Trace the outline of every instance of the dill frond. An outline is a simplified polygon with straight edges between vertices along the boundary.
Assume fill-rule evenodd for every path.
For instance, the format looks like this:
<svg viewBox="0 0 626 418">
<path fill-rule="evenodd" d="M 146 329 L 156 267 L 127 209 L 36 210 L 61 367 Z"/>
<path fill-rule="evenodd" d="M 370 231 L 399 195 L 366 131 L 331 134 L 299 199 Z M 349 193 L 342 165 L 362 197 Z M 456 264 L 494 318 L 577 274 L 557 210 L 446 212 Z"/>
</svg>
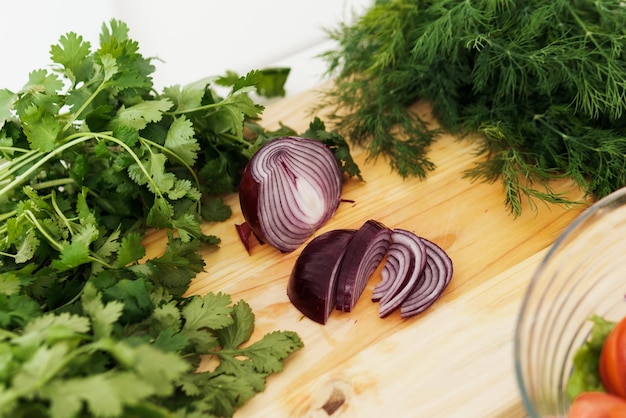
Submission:
<svg viewBox="0 0 626 418">
<path fill-rule="evenodd" d="M 626 185 L 626 7 L 617 0 L 564 0 L 515 2 L 511 0 L 442 0 L 436 1 L 389 0 L 378 1 L 351 25 L 342 25 L 328 33 L 339 47 L 322 55 L 328 61 L 328 73 L 337 83 L 325 92 L 323 106 L 335 106 L 330 120 L 353 141 L 365 145 L 372 159 L 383 154 L 401 175 L 425 177 L 434 167 L 427 152 L 439 132 L 410 111 L 410 106 L 420 100 L 431 103 L 433 114 L 442 130 L 476 141 L 482 160 L 464 174 L 468 177 L 484 181 L 502 181 L 506 205 L 513 214 L 520 215 L 523 199 L 554 204 L 574 204 L 550 188 L 551 180 L 568 177 L 590 197 L 600 198 Z"/>
</svg>

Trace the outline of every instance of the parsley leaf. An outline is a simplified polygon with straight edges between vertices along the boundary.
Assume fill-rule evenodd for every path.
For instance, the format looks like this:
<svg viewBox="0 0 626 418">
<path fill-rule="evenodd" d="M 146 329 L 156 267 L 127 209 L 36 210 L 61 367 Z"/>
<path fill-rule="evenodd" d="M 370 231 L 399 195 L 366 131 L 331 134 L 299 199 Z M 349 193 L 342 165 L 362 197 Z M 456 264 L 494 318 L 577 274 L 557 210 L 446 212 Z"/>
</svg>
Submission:
<svg viewBox="0 0 626 418">
<path fill-rule="evenodd" d="M 237 191 L 242 170 L 259 147 L 270 139 L 295 132 L 286 126 L 268 132 L 258 122 L 264 106 L 255 103 L 250 94 L 283 95 L 287 71 L 253 70 L 241 77 L 233 73 L 208 78 L 184 87 L 171 86 L 158 93 L 153 89 L 151 59 L 142 56 L 124 21 L 112 20 L 102 26 L 98 45 L 93 46 L 73 31 L 64 35 L 50 48 L 51 68 L 32 71 L 20 92 L 0 88 L 0 151 L 4 163 L 0 169 L 0 328 L 0 417 L 21 416 L 60 418 L 75 416 L 232 416 L 243 403 L 264 388 L 267 376 L 281 370 L 285 358 L 303 345 L 295 333 L 278 330 L 249 345 L 255 324 L 253 312 L 245 301 L 233 302 L 227 294 L 187 295 L 190 282 L 205 269 L 204 247 L 218 245 L 221 238 L 204 232 L 204 223 L 225 221 L 232 213 L 222 196 Z M 147 259 L 144 238 L 150 228 L 163 228 L 166 235 L 165 253 Z M 326 132 L 322 123 L 316 120 L 310 133 L 329 144 L 343 159 L 350 155 L 341 137 Z M 203 358 L 209 356 L 218 364 L 213 371 L 197 372 Z"/>
</svg>

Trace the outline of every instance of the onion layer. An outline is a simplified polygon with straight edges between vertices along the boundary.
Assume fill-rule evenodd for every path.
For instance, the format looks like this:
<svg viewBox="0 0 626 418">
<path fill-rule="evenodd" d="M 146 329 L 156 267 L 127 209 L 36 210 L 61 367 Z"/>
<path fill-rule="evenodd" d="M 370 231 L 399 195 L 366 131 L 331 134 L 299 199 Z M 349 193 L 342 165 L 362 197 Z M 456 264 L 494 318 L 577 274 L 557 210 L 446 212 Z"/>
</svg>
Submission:
<svg viewBox="0 0 626 418">
<path fill-rule="evenodd" d="M 434 243 L 424 238 L 421 238 L 426 247 L 426 264 L 422 279 L 418 283 L 411 291 L 410 295 L 405 299 L 400 308 L 401 317 L 409 317 L 422 312 L 433 304 L 441 295 L 451 280 L 453 273 L 453 265 L 451 260 L 444 250 Z"/>
<path fill-rule="evenodd" d="M 382 280 L 373 290 L 372 300 L 380 300 L 379 317 L 386 317 L 403 303 L 422 276 L 426 262 L 426 247 L 422 239 L 413 233 L 402 229 L 394 229 L 391 235 L 392 242 L 389 248 L 382 272 Z"/>
<path fill-rule="evenodd" d="M 347 245 L 340 268 L 337 283 L 337 309 L 346 312 L 350 312 L 363 292 L 368 280 L 381 262 L 388 250 L 391 240 L 391 230 L 376 220 L 368 220 L 357 230 Z"/>
<path fill-rule="evenodd" d="M 280 137 L 269 142 L 259 149 L 251 159 L 244 170 L 239 189 L 240 204 L 242 213 L 252 232 L 260 242 L 265 242 L 283 252 L 291 252 L 299 247 L 333 216 L 340 202 L 342 187 L 342 177 L 340 168 L 331 150 L 325 145 L 317 140 L 298 137 Z"/>
<path fill-rule="evenodd" d="M 298 257 L 291 274 L 287 291 L 288 296 L 293 305 L 309 318 L 324 325 L 336 304 L 336 286 L 337 274 L 348 242 L 354 234 L 356 230 L 348 229 L 340 229 L 326 232 L 316 237 L 309 242 Z"/>
</svg>

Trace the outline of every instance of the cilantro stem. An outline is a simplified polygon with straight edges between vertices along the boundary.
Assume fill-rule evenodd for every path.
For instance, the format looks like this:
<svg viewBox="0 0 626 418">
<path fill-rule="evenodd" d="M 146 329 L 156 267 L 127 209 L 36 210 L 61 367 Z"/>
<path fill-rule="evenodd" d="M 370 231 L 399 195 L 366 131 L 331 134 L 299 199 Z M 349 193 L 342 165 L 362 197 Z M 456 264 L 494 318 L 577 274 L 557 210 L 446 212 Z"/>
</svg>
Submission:
<svg viewBox="0 0 626 418">
<path fill-rule="evenodd" d="M 53 246 L 57 251 L 62 252 L 63 246 L 55 240 L 41 224 L 37 218 L 31 210 L 24 210 L 24 214 L 29 221 L 34 225 L 41 234 L 45 237 L 49 244 Z"/>
<path fill-rule="evenodd" d="M 41 190 L 46 188 L 50 188 L 71 184 L 75 184 L 75 183 L 74 179 L 70 178 L 59 178 L 61 179 L 56 179 L 43 182 L 40 182 L 35 185 L 33 185 L 33 189 L 37 190 Z"/>
<path fill-rule="evenodd" d="M 155 194 L 160 198 L 164 198 L 158 186 L 152 178 L 150 174 L 139 158 L 133 150 L 126 144 L 122 141 L 118 139 L 108 132 L 102 132 L 100 133 L 93 133 L 91 134 L 94 138 L 99 139 L 103 139 L 108 140 L 117 144 L 126 150 L 131 157 L 137 164 L 139 168 L 146 178 L 148 183 L 151 184 Z M 1 197 L 1 190 L 0 195 Z"/>
<path fill-rule="evenodd" d="M 16 210 L 13 210 L 8 212 L 0 214 L 0 222 L 3 223 L 8 219 L 14 216 L 17 212 Z M 5 227 L 7 226 L 5 225 L 4 225 Z"/>
<path fill-rule="evenodd" d="M 66 150 L 69 149 L 78 144 L 87 141 L 95 136 L 91 134 L 78 133 L 78 137 L 56 147 L 53 151 L 46 153 L 34 150 L 29 153 L 28 162 L 23 162 L 17 165 L 18 167 L 11 166 L 9 173 L 13 173 L 24 165 L 40 158 L 40 159 L 28 169 L 14 178 L 14 179 L 0 190 L 0 196 L 4 196 L 4 195 L 30 177 L 33 173 L 47 162 L 49 161 Z M 67 138 L 73 138 L 71 136 Z"/>
<path fill-rule="evenodd" d="M 140 138 L 142 142 L 158 149 L 164 153 L 169 155 L 173 157 L 181 163 L 189 172 L 193 177 L 196 184 L 199 187 L 200 182 L 193 168 L 188 165 L 180 156 L 168 148 L 162 145 L 141 136 Z"/>
<path fill-rule="evenodd" d="M 11 160 L 6 162 L 0 166 L 0 171 L 2 172 L 0 175 L 0 179 L 4 179 L 8 177 L 14 173 L 38 158 L 41 153 L 35 150 L 23 150 L 26 152 L 24 154 Z M 4 148 L 0 148 L 1 151 Z"/>
<path fill-rule="evenodd" d="M 66 124 L 62 130 L 62 132 L 66 132 L 73 124 L 81 113 L 84 111 L 100 92 L 104 90 L 107 85 L 106 80 L 101 83 L 89 97 L 81 106 L 77 111 L 72 113 Z"/>
<path fill-rule="evenodd" d="M 220 107 L 224 105 L 224 103 L 222 102 L 216 102 L 218 103 L 213 103 L 196 107 L 194 108 L 186 108 L 182 110 L 177 110 L 169 112 L 165 112 L 165 114 L 168 114 L 174 116 L 184 114 L 191 113 L 204 110 L 208 110 Z"/>
<path fill-rule="evenodd" d="M 63 211 L 59 208 L 58 203 L 56 197 L 56 193 L 53 192 L 50 199 L 53 207 L 58 216 L 62 221 L 65 225 L 66 227 L 69 231 L 72 236 L 75 232 L 68 218 L 64 215 Z"/>
</svg>

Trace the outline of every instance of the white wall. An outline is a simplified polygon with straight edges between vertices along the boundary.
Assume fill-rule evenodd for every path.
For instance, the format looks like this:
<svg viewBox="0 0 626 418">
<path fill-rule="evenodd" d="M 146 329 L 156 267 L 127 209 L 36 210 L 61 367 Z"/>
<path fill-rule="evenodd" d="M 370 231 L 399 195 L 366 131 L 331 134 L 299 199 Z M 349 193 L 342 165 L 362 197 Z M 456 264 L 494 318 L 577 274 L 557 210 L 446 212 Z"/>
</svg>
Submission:
<svg viewBox="0 0 626 418">
<path fill-rule="evenodd" d="M 49 65 L 49 49 L 65 32 L 74 31 L 97 46 L 101 24 L 112 18 L 123 20 L 129 25 L 131 37 L 139 42 L 142 54 L 157 57 L 164 62 L 156 62 L 155 84 L 157 88 L 175 84 L 185 84 L 204 77 L 221 74 L 229 68 L 243 74 L 249 70 L 275 65 L 287 65 L 293 69 L 287 87 L 289 95 L 310 87 L 321 80 L 325 64 L 315 56 L 332 45 L 324 32 L 324 28 L 335 27 L 340 21 L 350 22 L 355 13 L 361 13 L 373 0 L 105 0 L 90 1 L 80 0 L 4 0 L 2 7 L 2 22 L 0 29 L 0 88 L 20 89 L 31 70 Z"/>
</svg>

